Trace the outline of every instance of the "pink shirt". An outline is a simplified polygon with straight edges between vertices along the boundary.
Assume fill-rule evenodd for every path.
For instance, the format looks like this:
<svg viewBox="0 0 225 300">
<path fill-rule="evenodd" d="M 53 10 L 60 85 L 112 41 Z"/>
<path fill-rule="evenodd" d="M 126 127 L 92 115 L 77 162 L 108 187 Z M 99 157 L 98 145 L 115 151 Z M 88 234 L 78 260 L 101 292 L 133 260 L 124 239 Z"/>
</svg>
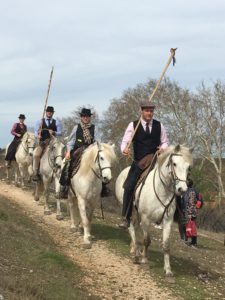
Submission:
<svg viewBox="0 0 225 300">
<path fill-rule="evenodd" d="M 132 121 L 128 126 L 123 137 L 121 145 L 121 152 L 123 152 L 127 146 L 131 139 L 134 131 L 134 126 Z M 163 125 L 160 122 L 161 126 L 161 130 L 160 143 L 160 148 L 164 149 L 168 147 L 169 142 L 167 136 L 166 131 Z M 145 131 L 146 129 L 146 120 L 145 122 L 142 118 L 141 120 L 141 124 L 143 127 Z M 150 134 L 152 129 L 153 118 L 149 123 L 149 128 Z"/>
<path fill-rule="evenodd" d="M 12 128 L 11 133 L 11 134 L 15 136 L 19 136 L 17 132 L 16 134 L 16 131 L 17 123 L 15 123 Z M 23 127 L 24 129 L 25 125 L 20 123 L 19 124 L 22 129 Z"/>
</svg>

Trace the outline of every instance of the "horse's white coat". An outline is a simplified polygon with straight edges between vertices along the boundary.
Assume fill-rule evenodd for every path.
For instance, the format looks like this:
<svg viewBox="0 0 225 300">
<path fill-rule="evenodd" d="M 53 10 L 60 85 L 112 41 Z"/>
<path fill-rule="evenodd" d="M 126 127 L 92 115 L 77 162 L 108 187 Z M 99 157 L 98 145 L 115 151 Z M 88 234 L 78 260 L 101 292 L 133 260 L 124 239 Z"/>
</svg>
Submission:
<svg viewBox="0 0 225 300">
<path fill-rule="evenodd" d="M 164 216 L 162 221 L 163 227 L 163 239 L 164 261 L 164 270 L 168 276 L 172 275 L 170 264 L 170 256 L 169 252 L 170 248 L 169 244 L 169 240 L 174 213 L 176 208 L 175 195 L 179 195 L 187 190 L 186 180 L 190 168 L 193 162 L 191 152 L 188 148 L 179 145 L 169 147 L 165 152 L 158 157 L 158 161 L 155 167 L 148 176 L 140 194 L 138 208 L 138 215 L 135 209 L 133 211 L 133 215 L 131 225 L 129 228 L 129 232 L 131 237 L 131 252 L 134 252 L 135 256 L 135 261 L 143 263 L 147 262 L 147 249 L 150 244 L 150 237 L 151 223 L 154 222 L 161 221 L 163 214 Z M 121 172 L 116 181 L 115 189 L 116 195 L 122 205 L 124 188 L 123 185 L 128 173 L 129 169 L 128 167 Z M 164 214 L 165 208 L 162 204 L 167 205 L 173 197 L 174 195 L 174 199 L 168 209 L 168 213 Z M 141 186 L 137 190 L 135 196 L 138 197 Z M 141 260 L 138 259 L 141 254 Z M 162 182 L 163 179 L 164 185 Z M 159 200 L 160 199 L 162 203 Z"/>
</svg>

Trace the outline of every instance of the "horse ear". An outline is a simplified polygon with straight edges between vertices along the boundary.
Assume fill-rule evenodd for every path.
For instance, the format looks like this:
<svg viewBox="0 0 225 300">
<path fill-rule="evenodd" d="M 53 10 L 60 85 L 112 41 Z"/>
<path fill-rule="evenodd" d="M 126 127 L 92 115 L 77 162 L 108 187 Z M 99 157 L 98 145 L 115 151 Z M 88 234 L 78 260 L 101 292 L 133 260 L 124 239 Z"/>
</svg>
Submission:
<svg viewBox="0 0 225 300">
<path fill-rule="evenodd" d="M 101 150 L 101 144 L 98 140 L 97 143 L 98 150 Z"/>
<path fill-rule="evenodd" d="M 190 148 L 189 147 L 189 152 L 192 154 L 194 150 L 194 146 Z"/>
<path fill-rule="evenodd" d="M 115 144 L 111 144 L 111 146 L 114 150 L 115 148 Z"/>
<path fill-rule="evenodd" d="M 177 144 L 175 147 L 174 151 L 177 152 L 179 152 L 181 149 L 180 144 Z"/>
</svg>

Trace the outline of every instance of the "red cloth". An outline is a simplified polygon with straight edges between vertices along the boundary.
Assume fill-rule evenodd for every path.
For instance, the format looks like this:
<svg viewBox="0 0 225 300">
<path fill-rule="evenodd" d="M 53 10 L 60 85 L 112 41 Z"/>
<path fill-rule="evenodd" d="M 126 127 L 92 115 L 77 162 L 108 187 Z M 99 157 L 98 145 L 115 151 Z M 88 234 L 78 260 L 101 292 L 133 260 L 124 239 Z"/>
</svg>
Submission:
<svg viewBox="0 0 225 300">
<path fill-rule="evenodd" d="M 194 220 L 190 220 L 186 225 L 186 237 L 193 237 L 197 236 L 197 232 L 196 223 Z"/>
</svg>

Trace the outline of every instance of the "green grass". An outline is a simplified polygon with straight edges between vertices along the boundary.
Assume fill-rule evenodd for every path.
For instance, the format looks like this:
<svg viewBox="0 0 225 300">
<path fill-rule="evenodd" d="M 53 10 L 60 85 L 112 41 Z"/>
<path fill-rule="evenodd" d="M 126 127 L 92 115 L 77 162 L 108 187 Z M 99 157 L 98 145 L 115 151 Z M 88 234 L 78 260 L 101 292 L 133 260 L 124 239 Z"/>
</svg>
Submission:
<svg viewBox="0 0 225 300">
<path fill-rule="evenodd" d="M 217 283 L 220 276 L 213 269 L 209 264 L 210 255 L 214 256 L 213 250 L 220 251 L 222 256 L 224 253 L 224 248 L 216 242 L 203 238 L 201 238 L 201 242 L 202 246 L 197 250 L 192 249 L 185 245 L 180 245 L 178 239 L 178 233 L 173 233 L 171 240 L 171 265 L 175 278 L 175 284 L 170 284 L 165 281 L 163 266 L 163 256 L 160 239 L 162 231 L 153 229 L 153 237 L 158 239 L 155 241 L 154 239 L 150 247 L 149 258 L 149 271 L 151 275 L 157 282 L 160 287 L 168 287 L 176 295 L 181 297 L 186 300 L 197 299 L 221 299 L 221 294 L 225 294 L 225 290 L 223 287 L 223 283 L 220 287 Z M 129 250 L 129 246 L 130 240 L 127 232 L 116 227 L 105 223 L 103 221 L 95 220 L 93 226 L 93 233 L 97 239 L 106 241 L 109 249 L 122 256 L 130 257 Z M 200 273 L 210 273 L 210 283 L 207 287 L 204 282 L 199 281 L 198 276 Z M 205 251 L 209 253 L 206 255 Z"/>
<path fill-rule="evenodd" d="M 79 266 L 70 261 L 67 257 L 58 252 L 57 248 L 50 236 L 43 231 L 22 212 L 18 205 L 12 204 L 6 199 L 1 198 L 0 201 L 0 288 L 0 294 L 4 296 L 4 299 L 29 300 L 37 299 L 44 300 L 49 300 L 98 299 L 92 295 L 89 296 L 89 292 L 82 288 L 82 280 L 84 273 Z"/>
</svg>

